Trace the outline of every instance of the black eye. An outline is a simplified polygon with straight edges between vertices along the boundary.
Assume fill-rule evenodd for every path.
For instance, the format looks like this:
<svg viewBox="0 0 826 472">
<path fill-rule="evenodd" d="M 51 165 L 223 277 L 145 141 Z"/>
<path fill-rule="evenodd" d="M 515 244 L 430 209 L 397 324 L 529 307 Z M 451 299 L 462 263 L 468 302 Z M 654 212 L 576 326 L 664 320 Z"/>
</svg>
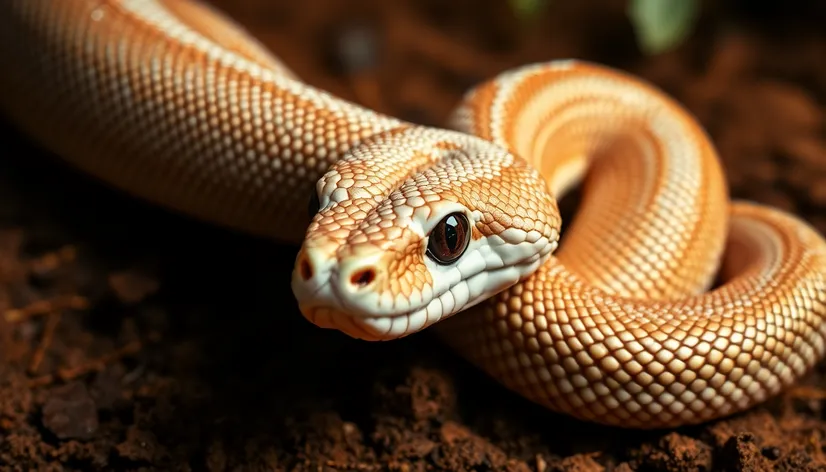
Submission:
<svg viewBox="0 0 826 472">
<path fill-rule="evenodd" d="M 317 192 L 313 189 L 311 193 L 310 199 L 308 205 L 308 214 L 310 218 L 313 218 L 318 212 L 320 208 L 320 203 Z"/>
<path fill-rule="evenodd" d="M 440 221 L 432 231 L 429 237 L 427 253 L 432 259 L 441 264 L 450 264 L 459 258 L 468 246 L 470 239 L 469 223 L 465 215 L 461 213 L 453 213 L 448 215 Z"/>
</svg>

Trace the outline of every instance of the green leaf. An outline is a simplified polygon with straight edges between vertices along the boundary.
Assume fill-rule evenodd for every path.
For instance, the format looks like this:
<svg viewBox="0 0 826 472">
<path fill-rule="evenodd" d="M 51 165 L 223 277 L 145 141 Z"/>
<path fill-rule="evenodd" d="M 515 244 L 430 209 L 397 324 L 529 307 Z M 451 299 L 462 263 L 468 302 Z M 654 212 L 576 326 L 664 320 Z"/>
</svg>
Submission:
<svg viewBox="0 0 826 472">
<path fill-rule="evenodd" d="M 550 2 L 550 0 L 508 0 L 512 8 L 518 17 L 523 20 L 529 19 L 541 12 L 542 9 L 546 7 Z"/>
<path fill-rule="evenodd" d="M 634 28 L 639 46 L 645 54 L 657 54 L 677 46 L 690 34 L 698 16 L 700 7 L 699 0 L 630 0 L 627 13 Z"/>
</svg>

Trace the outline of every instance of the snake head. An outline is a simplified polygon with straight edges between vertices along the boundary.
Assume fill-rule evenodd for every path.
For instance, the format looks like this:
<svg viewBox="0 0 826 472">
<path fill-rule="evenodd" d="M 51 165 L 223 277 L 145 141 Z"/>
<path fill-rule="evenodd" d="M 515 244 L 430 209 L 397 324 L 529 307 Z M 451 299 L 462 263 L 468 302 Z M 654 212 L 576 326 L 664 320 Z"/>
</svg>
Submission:
<svg viewBox="0 0 826 472">
<path fill-rule="evenodd" d="M 538 173 L 507 151 L 481 139 L 458 133 L 427 128 L 405 128 L 377 136 L 351 151 L 320 179 L 316 186 L 318 208 L 308 228 L 293 271 L 292 287 L 303 315 L 319 327 L 338 329 L 353 337 L 369 340 L 383 340 L 404 337 L 472 306 L 509 287 L 537 269 L 557 247 L 560 220 L 556 204 Z"/>
</svg>

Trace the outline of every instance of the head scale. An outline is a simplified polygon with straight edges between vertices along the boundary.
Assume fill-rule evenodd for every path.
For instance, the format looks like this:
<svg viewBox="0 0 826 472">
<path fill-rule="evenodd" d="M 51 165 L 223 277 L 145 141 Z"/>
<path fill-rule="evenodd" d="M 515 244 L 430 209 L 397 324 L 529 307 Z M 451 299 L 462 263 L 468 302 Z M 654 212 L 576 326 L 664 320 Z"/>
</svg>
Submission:
<svg viewBox="0 0 826 472">
<path fill-rule="evenodd" d="M 317 182 L 317 208 L 296 261 L 292 285 L 303 315 L 318 326 L 338 329 L 354 337 L 371 340 L 393 339 L 411 334 L 496 294 L 533 272 L 557 248 L 560 220 L 556 204 L 538 173 L 507 151 L 484 140 L 456 132 L 417 127 L 397 129 L 369 139 L 338 162 Z"/>
</svg>

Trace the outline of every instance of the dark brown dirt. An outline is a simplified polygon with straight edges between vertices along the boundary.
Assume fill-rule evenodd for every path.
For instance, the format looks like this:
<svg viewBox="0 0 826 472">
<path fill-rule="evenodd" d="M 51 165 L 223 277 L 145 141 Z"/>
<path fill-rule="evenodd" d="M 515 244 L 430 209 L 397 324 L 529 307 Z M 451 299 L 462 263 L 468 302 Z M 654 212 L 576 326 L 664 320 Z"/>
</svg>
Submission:
<svg viewBox="0 0 826 472">
<path fill-rule="evenodd" d="M 4 124 L 0 128 L 4 144 L 0 170 L 0 460 L 3 470 L 488 470 L 589 471 L 826 470 L 826 423 L 822 420 L 826 387 L 822 366 L 794 390 L 750 412 L 723 421 L 675 431 L 629 432 L 580 423 L 542 410 L 509 393 L 459 359 L 427 333 L 396 342 L 371 344 L 314 328 L 300 317 L 288 286 L 294 250 L 211 227 L 138 202 L 77 174 Z M 254 32 L 308 82 L 381 111 L 428 124 L 440 124 L 467 87 L 512 66 L 561 57 L 579 57 L 630 70 L 665 88 L 697 115 L 719 146 L 734 196 L 768 203 L 796 212 L 826 233 L 826 32 L 826 8 L 817 2 L 706 2 L 703 17 L 691 40 L 676 50 L 653 57 L 639 54 L 621 1 L 551 2 L 547 10 L 529 21 L 515 20 L 504 0 L 442 2 L 438 1 L 228 0 L 218 4 Z"/>
</svg>

